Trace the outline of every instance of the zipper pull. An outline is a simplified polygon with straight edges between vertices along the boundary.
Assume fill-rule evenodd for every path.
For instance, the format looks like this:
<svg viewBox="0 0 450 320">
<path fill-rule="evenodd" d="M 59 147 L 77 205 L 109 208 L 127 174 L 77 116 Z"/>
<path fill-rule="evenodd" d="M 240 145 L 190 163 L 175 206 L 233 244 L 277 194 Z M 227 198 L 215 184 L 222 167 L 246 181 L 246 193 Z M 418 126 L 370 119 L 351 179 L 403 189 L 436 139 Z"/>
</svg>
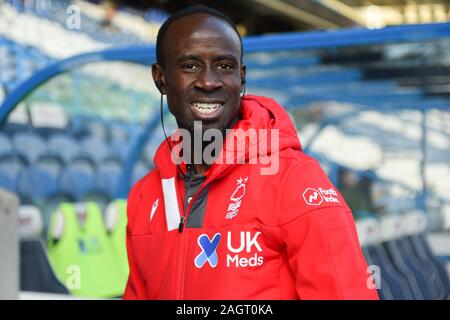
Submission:
<svg viewBox="0 0 450 320">
<path fill-rule="evenodd" d="M 180 234 L 181 232 L 182 234 L 184 227 L 185 217 L 183 216 L 181 216 L 181 220 L 180 221 L 178 230 Z"/>
</svg>

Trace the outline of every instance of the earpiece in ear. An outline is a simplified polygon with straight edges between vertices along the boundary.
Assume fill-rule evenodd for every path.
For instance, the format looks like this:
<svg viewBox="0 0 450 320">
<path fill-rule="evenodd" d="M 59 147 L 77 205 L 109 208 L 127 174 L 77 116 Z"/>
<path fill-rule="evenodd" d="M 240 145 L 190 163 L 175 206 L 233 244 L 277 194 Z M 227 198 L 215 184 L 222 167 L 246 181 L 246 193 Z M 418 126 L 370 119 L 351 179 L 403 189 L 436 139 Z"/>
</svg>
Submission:
<svg viewBox="0 0 450 320">
<path fill-rule="evenodd" d="M 155 84 L 159 91 L 162 93 L 163 86 L 163 82 L 161 80 L 157 80 L 156 82 L 155 80 Z"/>
<path fill-rule="evenodd" d="M 241 84 L 243 87 L 243 88 L 241 92 L 242 93 L 241 98 L 245 95 L 246 89 L 246 80 L 245 78 L 241 78 Z"/>
</svg>

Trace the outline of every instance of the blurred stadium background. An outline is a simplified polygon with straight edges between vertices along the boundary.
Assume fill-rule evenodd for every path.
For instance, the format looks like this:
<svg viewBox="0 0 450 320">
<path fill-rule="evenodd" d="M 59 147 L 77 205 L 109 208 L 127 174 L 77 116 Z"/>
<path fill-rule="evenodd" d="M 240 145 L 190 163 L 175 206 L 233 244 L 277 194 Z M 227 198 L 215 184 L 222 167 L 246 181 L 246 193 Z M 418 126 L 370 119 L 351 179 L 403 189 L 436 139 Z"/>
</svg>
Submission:
<svg viewBox="0 0 450 320">
<path fill-rule="evenodd" d="M 260 94 L 275 98 L 290 112 L 305 150 L 319 160 L 332 181 L 342 192 L 354 214 L 362 247 L 368 263 L 379 268 L 370 270 L 381 275 L 380 296 L 384 299 L 449 299 L 450 293 L 450 2 L 443 0 L 343 0 L 299 1 L 283 0 L 215 1 L 49 1 L 13 1 L 0 0 L 0 257 L 0 299 L 121 298 L 128 273 L 124 241 L 126 218 L 126 199 L 130 186 L 152 168 L 152 157 L 163 137 L 159 122 L 159 96 L 151 78 L 149 66 L 154 60 L 153 47 L 159 27 L 169 14 L 190 4 L 206 4 L 227 13 L 237 24 L 244 38 L 245 62 L 248 66 L 247 93 Z M 168 133 L 175 128 L 174 118 L 167 114 Z"/>
</svg>

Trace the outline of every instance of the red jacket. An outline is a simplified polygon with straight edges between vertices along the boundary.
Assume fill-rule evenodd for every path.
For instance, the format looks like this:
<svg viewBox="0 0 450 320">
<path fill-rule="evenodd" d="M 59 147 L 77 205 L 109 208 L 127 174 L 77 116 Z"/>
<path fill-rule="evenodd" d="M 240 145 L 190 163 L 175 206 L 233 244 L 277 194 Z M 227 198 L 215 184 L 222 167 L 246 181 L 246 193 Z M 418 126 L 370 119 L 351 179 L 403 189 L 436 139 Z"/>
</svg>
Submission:
<svg viewBox="0 0 450 320">
<path fill-rule="evenodd" d="M 287 113 L 272 99 L 248 95 L 242 100 L 239 120 L 233 129 L 260 128 L 279 129 L 279 166 L 277 175 L 261 175 L 261 164 L 213 164 L 205 173 L 206 179 L 185 211 L 184 207 L 185 191 L 184 182 L 171 158 L 171 153 L 164 140 L 155 155 L 156 168 L 132 188 L 128 201 L 127 245 L 130 273 L 124 299 L 379 299 L 376 290 L 368 288 L 371 280 L 360 246 L 351 212 L 340 195 L 316 161 L 302 152 L 296 131 Z M 186 227 L 179 232 L 180 216 L 188 216 L 197 196 L 207 186 L 207 200 L 202 226 L 196 228 Z M 182 163 L 181 168 L 185 172 L 187 167 Z M 249 151 L 245 155 L 249 161 Z"/>
</svg>

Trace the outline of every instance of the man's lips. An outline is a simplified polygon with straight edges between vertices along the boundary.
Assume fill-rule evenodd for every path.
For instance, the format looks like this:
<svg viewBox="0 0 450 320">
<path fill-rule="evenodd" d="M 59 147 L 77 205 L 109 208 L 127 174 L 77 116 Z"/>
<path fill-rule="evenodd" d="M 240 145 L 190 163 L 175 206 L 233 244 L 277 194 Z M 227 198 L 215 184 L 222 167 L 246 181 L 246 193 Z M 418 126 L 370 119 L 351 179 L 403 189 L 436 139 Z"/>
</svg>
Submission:
<svg viewBox="0 0 450 320">
<path fill-rule="evenodd" d="M 194 101 L 189 104 L 194 115 L 194 120 L 206 121 L 210 121 L 218 119 L 224 110 L 224 106 L 225 102 L 221 100 L 197 100 L 199 101 Z"/>
</svg>

